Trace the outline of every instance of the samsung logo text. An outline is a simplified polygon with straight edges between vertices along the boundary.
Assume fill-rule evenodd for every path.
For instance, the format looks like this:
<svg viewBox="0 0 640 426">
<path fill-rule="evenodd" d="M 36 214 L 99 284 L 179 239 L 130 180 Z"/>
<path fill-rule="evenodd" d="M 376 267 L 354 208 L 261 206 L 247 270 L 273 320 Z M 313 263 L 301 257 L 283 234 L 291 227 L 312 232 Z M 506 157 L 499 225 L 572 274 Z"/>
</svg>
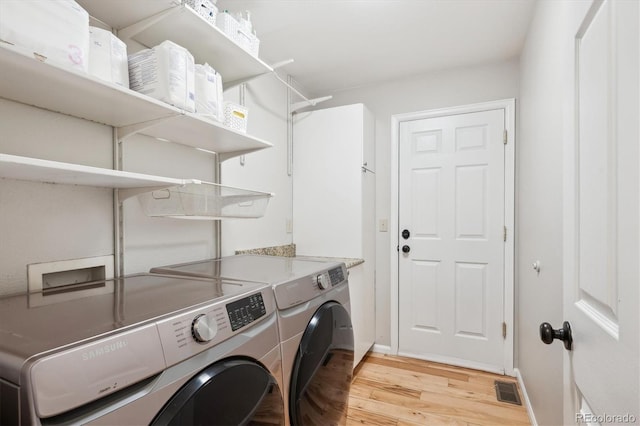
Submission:
<svg viewBox="0 0 640 426">
<path fill-rule="evenodd" d="M 82 353 L 82 361 L 88 361 L 117 351 L 123 349 L 127 346 L 127 341 L 122 340 L 112 343 L 104 345 L 92 350 Z"/>
</svg>

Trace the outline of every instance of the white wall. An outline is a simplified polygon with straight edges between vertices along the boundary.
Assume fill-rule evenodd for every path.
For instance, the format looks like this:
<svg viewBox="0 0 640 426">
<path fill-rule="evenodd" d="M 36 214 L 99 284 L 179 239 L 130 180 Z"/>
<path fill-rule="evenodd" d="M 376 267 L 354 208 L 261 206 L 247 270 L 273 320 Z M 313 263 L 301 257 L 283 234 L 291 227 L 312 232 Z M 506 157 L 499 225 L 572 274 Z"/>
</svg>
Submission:
<svg viewBox="0 0 640 426">
<path fill-rule="evenodd" d="M 517 363 L 526 386 L 537 421 L 542 425 L 562 424 L 562 344 L 545 345 L 539 339 L 539 325 L 546 321 L 558 328 L 562 322 L 562 215 L 563 125 L 562 114 L 564 89 L 562 84 L 563 72 L 563 15 L 561 2 L 537 2 L 520 64 L 520 99 L 518 112 L 517 189 L 517 221 L 518 225 L 517 246 L 517 278 L 519 323 L 517 335 Z M 531 266 L 537 259 L 542 265 L 538 275 Z"/>
<path fill-rule="evenodd" d="M 27 291 L 27 264 L 48 262 L 114 254 L 113 193 L 112 189 L 0 179 L 0 294 Z M 286 89 L 272 77 L 264 77 L 251 83 L 247 91 L 247 104 L 249 108 L 249 133 L 272 143 L 275 147 L 247 155 L 245 167 L 238 166 L 238 158 L 223 163 L 222 182 L 230 185 L 276 193 L 264 218 L 223 222 L 223 253 L 232 254 L 234 249 L 291 243 L 291 235 L 286 233 L 285 219 L 291 217 L 291 180 L 286 171 Z M 0 153 L 11 154 L 109 168 L 113 165 L 112 127 L 0 99 Z M 213 221 L 194 221 L 146 217 L 135 197 L 124 201 L 125 260 L 125 274 L 148 271 L 153 266 L 207 258 L 215 255 Z M 124 170 L 180 178 L 193 178 L 210 181 L 214 178 L 214 156 L 187 146 L 169 143 L 141 135 L 134 135 L 122 142 Z"/>
<path fill-rule="evenodd" d="M 390 218 L 390 173 L 391 115 L 398 114 L 517 97 L 518 91 L 518 60 L 502 62 L 473 67 L 435 72 L 372 87 L 367 87 L 336 93 L 331 101 L 318 104 L 319 108 L 363 102 L 372 112 L 375 117 L 376 127 L 376 213 L 377 221 Z M 388 232 L 377 232 L 376 277 L 376 343 L 382 345 L 390 345 L 390 257 L 396 246 L 390 247 L 394 230 Z"/>
<path fill-rule="evenodd" d="M 0 294 L 14 293 L 27 290 L 27 264 L 108 255 L 113 254 L 112 190 L 105 189 L 0 179 Z M 0 153 L 24 156 L 109 168 L 112 164 L 112 135 L 110 127 L 35 108 L 22 104 L 0 99 Z"/>
<path fill-rule="evenodd" d="M 245 102 L 248 109 L 248 133 L 272 143 L 273 147 L 245 155 L 243 166 L 238 157 L 223 162 L 222 173 L 222 184 L 267 192 L 276 193 L 271 199 L 264 217 L 256 219 L 229 219 L 222 222 L 222 255 L 233 255 L 235 250 L 291 244 L 293 235 L 286 232 L 286 220 L 292 218 L 292 179 L 287 173 L 287 88 L 272 76 L 267 76 L 248 82 L 245 94 Z M 228 99 L 237 101 L 239 89 L 231 89 L 224 94 Z"/>
</svg>

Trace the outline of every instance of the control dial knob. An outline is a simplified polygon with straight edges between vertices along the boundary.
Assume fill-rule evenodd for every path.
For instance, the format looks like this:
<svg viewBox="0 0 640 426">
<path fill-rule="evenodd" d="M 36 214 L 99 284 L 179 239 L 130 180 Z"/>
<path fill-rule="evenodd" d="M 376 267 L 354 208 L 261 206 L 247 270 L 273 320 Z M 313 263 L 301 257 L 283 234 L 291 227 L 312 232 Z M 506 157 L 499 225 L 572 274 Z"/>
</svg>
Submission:
<svg viewBox="0 0 640 426">
<path fill-rule="evenodd" d="M 217 332 L 217 325 L 214 319 L 210 318 L 205 314 L 200 314 L 193 320 L 192 325 L 192 334 L 194 338 L 197 342 L 203 343 L 211 341 L 215 336 Z"/>
<path fill-rule="evenodd" d="M 319 288 L 323 290 L 325 290 L 329 287 L 329 283 L 326 276 L 323 274 L 319 274 L 321 275 L 317 275 L 316 279 L 316 283 Z"/>
</svg>

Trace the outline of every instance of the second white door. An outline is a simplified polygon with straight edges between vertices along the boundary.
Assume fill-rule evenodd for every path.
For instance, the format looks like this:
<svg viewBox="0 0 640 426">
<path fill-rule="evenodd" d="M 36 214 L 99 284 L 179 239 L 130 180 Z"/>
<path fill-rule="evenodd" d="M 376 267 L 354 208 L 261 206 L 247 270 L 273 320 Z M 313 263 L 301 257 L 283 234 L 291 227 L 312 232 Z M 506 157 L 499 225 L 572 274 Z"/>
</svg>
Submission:
<svg viewBox="0 0 640 426">
<path fill-rule="evenodd" d="M 399 353 L 442 362 L 504 373 L 504 340 L 503 333 L 504 311 L 505 206 L 505 111 L 501 109 L 491 110 L 401 122 L 399 140 Z"/>
</svg>

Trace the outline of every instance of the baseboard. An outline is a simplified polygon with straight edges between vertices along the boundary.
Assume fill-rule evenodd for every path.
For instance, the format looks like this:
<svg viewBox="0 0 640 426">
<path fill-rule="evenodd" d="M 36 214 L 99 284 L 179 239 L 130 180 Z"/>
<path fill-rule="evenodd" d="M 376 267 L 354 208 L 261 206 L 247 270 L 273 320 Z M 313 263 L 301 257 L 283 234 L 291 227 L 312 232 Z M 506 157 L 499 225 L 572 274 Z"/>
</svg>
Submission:
<svg viewBox="0 0 640 426">
<path fill-rule="evenodd" d="M 384 345 L 374 344 L 372 348 L 372 352 L 376 353 L 387 354 L 391 354 L 391 347 L 386 345 Z"/>
<path fill-rule="evenodd" d="M 537 420 L 536 420 L 534 411 L 533 411 L 527 391 L 521 374 L 519 368 L 514 369 L 519 386 L 522 393 L 522 398 L 525 404 L 532 426 L 538 426 Z"/>
</svg>

